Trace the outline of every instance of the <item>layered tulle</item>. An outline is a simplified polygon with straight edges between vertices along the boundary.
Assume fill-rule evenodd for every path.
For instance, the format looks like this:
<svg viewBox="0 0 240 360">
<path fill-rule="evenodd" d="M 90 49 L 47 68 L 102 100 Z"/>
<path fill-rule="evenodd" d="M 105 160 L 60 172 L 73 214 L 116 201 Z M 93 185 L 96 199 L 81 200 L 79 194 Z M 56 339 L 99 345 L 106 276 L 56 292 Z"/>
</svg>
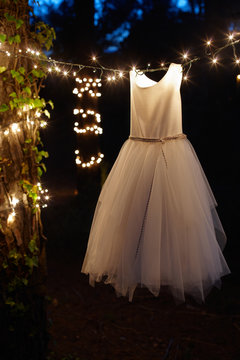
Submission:
<svg viewBox="0 0 240 360">
<path fill-rule="evenodd" d="M 230 272 L 222 253 L 226 242 L 226 238 L 215 208 L 217 204 L 193 148 L 187 139 L 175 139 L 164 143 L 127 140 L 123 146 L 115 163 L 104 185 L 97 204 L 90 234 L 87 251 L 81 271 L 89 275 L 90 284 L 94 285 L 95 281 L 101 281 L 104 276 L 104 282 L 112 284 L 118 295 L 128 296 L 131 302 L 136 286 L 145 286 L 157 297 L 162 286 L 167 286 L 177 300 L 184 301 L 186 294 L 190 294 L 198 301 L 203 301 L 213 285 L 220 287 L 221 282 L 220 278 Z"/>
</svg>

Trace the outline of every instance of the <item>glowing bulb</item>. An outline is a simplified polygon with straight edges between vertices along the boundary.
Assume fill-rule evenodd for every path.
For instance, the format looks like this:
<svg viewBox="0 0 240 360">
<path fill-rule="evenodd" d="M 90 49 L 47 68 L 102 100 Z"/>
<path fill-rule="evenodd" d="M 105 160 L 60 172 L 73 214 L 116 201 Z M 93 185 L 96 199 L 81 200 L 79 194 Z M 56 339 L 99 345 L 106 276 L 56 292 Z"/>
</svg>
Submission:
<svg viewBox="0 0 240 360">
<path fill-rule="evenodd" d="M 92 56 L 92 60 L 95 61 L 96 61 L 96 56 Z"/>
<path fill-rule="evenodd" d="M 73 112 L 74 115 L 76 115 L 80 112 L 79 111 L 78 109 L 74 109 Z"/>
<path fill-rule="evenodd" d="M 8 135 L 9 134 L 9 130 L 7 129 L 4 131 L 4 135 Z"/>
<path fill-rule="evenodd" d="M 184 53 L 183 56 L 184 59 L 187 59 L 188 55 L 187 53 Z"/>
<path fill-rule="evenodd" d="M 37 69 L 37 65 L 34 65 L 34 68 Z"/>
<path fill-rule="evenodd" d="M 136 72 L 134 71 L 136 71 L 136 67 L 134 66 L 132 67 L 132 71 Z"/>
<path fill-rule="evenodd" d="M 164 65 L 163 61 L 161 64 L 162 68 Z"/>
<path fill-rule="evenodd" d="M 64 71 L 63 73 L 66 77 L 68 73 L 67 72 L 67 71 Z"/>
<path fill-rule="evenodd" d="M 210 46 L 212 42 L 212 40 L 209 40 L 205 43 L 209 46 Z"/>
<path fill-rule="evenodd" d="M 79 150 L 75 150 L 75 154 L 79 154 Z"/>
<path fill-rule="evenodd" d="M 40 54 L 40 52 L 37 51 L 36 54 L 38 57 Z"/>
<path fill-rule="evenodd" d="M 186 74 L 183 79 L 186 81 L 187 79 L 188 81 L 188 76 Z"/>
<path fill-rule="evenodd" d="M 230 39 L 228 40 L 233 40 L 234 36 L 233 34 L 229 34 L 228 38 Z"/>
<path fill-rule="evenodd" d="M 46 127 L 47 126 L 47 122 L 45 121 L 41 121 L 40 126 L 42 127 Z"/>
<path fill-rule="evenodd" d="M 12 211 L 9 215 L 7 221 L 9 222 L 7 223 L 12 223 L 14 220 L 16 214 L 15 211 Z"/>
<path fill-rule="evenodd" d="M 116 78 L 115 76 L 112 76 L 112 79 L 113 81 L 117 79 Z"/>
<path fill-rule="evenodd" d="M 14 133 L 21 130 L 19 128 L 18 125 L 19 124 L 14 123 L 11 125 L 12 130 Z"/>
<path fill-rule="evenodd" d="M 111 81 L 111 77 L 109 75 L 107 78 L 108 81 Z"/>
<path fill-rule="evenodd" d="M 51 72 L 52 72 L 52 68 L 48 68 L 48 71 Z"/>
<path fill-rule="evenodd" d="M 217 62 L 217 58 L 213 58 L 212 60 L 213 64 L 216 64 Z"/>
<path fill-rule="evenodd" d="M 238 74 L 237 77 L 238 80 L 240 80 L 240 74 Z"/>
<path fill-rule="evenodd" d="M 17 199 L 17 198 L 13 196 L 11 202 L 11 203 L 13 206 L 14 207 L 19 203 L 19 199 Z"/>
<path fill-rule="evenodd" d="M 122 78 L 123 76 L 123 72 L 119 72 L 119 77 Z M 99 83 L 98 87 L 100 85 Z"/>
<path fill-rule="evenodd" d="M 239 64 L 240 63 L 240 59 L 236 59 L 236 63 Z"/>
</svg>

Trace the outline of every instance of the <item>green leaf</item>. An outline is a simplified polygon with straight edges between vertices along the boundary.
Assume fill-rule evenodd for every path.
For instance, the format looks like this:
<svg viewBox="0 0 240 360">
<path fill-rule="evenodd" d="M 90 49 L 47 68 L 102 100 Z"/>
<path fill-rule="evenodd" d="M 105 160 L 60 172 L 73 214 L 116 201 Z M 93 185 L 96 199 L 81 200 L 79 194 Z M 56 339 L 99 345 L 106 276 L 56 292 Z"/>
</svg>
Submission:
<svg viewBox="0 0 240 360">
<path fill-rule="evenodd" d="M 4 104 L 3 103 L 0 107 L 0 112 L 4 112 L 8 110 L 9 110 L 9 109 L 8 105 Z"/>
<path fill-rule="evenodd" d="M 14 38 L 16 37 L 10 36 L 8 39 L 9 44 L 12 45 L 14 41 Z"/>
<path fill-rule="evenodd" d="M 9 102 L 11 110 L 13 110 L 16 106 L 11 99 Z"/>
<path fill-rule="evenodd" d="M 34 70 L 36 69 L 32 70 L 32 74 L 38 78 L 41 78 L 47 75 L 41 70 Z"/>
<path fill-rule="evenodd" d="M 42 176 L 43 172 L 41 168 L 39 167 L 37 168 L 38 176 L 41 177 Z"/>
<path fill-rule="evenodd" d="M 4 72 L 4 70 L 5 72 L 7 68 L 4 66 L 0 66 L 0 74 Z"/>
<path fill-rule="evenodd" d="M 21 38 L 19 34 L 17 34 L 16 36 L 15 34 L 14 41 L 16 43 L 20 43 L 21 42 Z"/>
<path fill-rule="evenodd" d="M 17 95 L 16 92 L 12 92 L 9 96 L 15 98 L 16 98 Z"/>
<path fill-rule="evenodd" d="M 39 164 L 41 165 L 45 173 L 47 171 L 46 167 L 44 163 Z"/>
<path fill-rule="evenodd" d="M 28 87 L 26 87 L 22 90 L 25 92 L 29 95 L 31 95 L 31 89 Z"/>
<path fill-rule="evenodd" d="M 16 22 L 16 29 L 19 29 L 21 27 L 24 22 L 24 21 L 20 19 L 16 19 L 15 24 Z"/>
<path fill-rule="evenodd" d="M 19 43 L 21 42 L 21 38 L 20 35 L 16 34 L 18 35 L 8 37 L 8 41 L 11 46 L 13 43 Z"/>
<path fill-rule="evenodd" d="M 15 77 L 20 75 L 20 73 L 14 70 L 11 70 L 10 72 L 13 78 L 15 78 Z"/>
<path fill-rule="evenodd" d="M 50 100 L 49 99 L 48 104 L 52 107 L 50 108 L 54 109 L 54 105 L 52 101 Z"/>
<path fill-rule="evenodd" d="M 1 33 L 0 36 L 0 42 L 3 42 L 1 43 L 5 42 L 6 38 L 6 35 Z"/>
<path fill-rule="evenodd" d="M 28 279 L 24 278 L 22 278 L 22 282 L 26 287 L 28 284 Z"/>
<path fill-rule="evenodd" d="M 16 22 L 14 21 L 16 21 L 15 17 L 12 17 L 14 16 L 7 14 L 9 13 L 5 13 L 4 15 L 7 20 L 11 22 L 12 21 Z"/>
<path fill-rule="evenodd" d="M 2 267 L 5 269 L 8 268 L 8 264 L 6 260 L 2 263 Z"/>
<path fill-rule="evenodd" d="M 50 118 L 50 114 L 48 110 L 47 111 L 45 108 L 44 113 L 48 118 Z"/>
<path fill-rule="evenodd" d="M 30 138 L 28 139 L 26 139 L 25 142 L 26 143 L 28 144 L 32 142 L 32 139 Z"/>
<path fill-rule="evenodd" d="M 13 300 L 12 298 L 8 298 L 5 300 L 5 304 L 11 306 L 9 307 L 14 307 L 16 304 Z"/>
<path fill-rule="evenodd" d="M 29 267 L 32 271 L 32 268 L 35 267 L 33 266 L 38 267 L 38 257 L 36 256 L 30 257 L 26 255 L 25 256 L 25 265 Z"/>
<path fill-rule="evenodd" d="M 22 75 L 18 75 L 17 77 L 16 75 L 16 81 L 21 84 L 25 83 L 24 82 L 24 77 Z"/>
<path fill-rule="evenodd" d="M 23 76 L 25 73 L 25 68 L 24 67 L 20 67 L 18 70 L 20 74 L 21 73 Z"/>
<path fill-rule="evenodd" d="M 49 157 L 49 153 L 47 151 L 43 151 L 43 150 L 38 153 L 43 157 L 48 158 Z"/>
<path fill-rule="evenodd" d="M 35 239 L 31 239 L 28 245 L 28 247 L 31 253 L 34 253 L 38 251 L 39 250 L 37 246 L 36 241 Z"/>
<path fill-rule="evenodd" d="M 41 99 L 35 99 L 34 98 L 33 103 L 34 108 L 40 107 L 41 109 L 44 105 Z"/>
</svg>

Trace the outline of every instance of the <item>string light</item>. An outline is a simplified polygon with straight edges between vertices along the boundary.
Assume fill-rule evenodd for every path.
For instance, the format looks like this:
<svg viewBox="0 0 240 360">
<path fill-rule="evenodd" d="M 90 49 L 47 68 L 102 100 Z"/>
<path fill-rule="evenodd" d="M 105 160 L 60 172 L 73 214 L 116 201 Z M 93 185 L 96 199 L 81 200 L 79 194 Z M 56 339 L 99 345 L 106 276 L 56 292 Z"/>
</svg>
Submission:
<svg viewBox="0 0 240 360">
<path fill-rule="evenodd" d="M 103 66 L 97 62 L 97 58 L 94 54 L 92 57 L 92 61 L 96 62 L 96 64 L 89 65 L 81 64 L 76 64 L 68 62 L 59 61 L 55 60 L 50 57 L 46 58 L 40 52 L 30 48 L 25 49 L 19 49 L 18 54 L 14 53 L 11 54 L 8 50 L 5 50 L 0 47 L 0 52 L 2 52 L 9 56 L 19 57 L 20 56 L 39 60 L 46 64 L 49 64 L 48 71 L 50 73 L 54 72 L 62 76 L 73 75 L 75 78 L 79 72 L 84 69 L 91 69 L 95 72 L 99 70 L 101 73 L 100 78 L 104 70 L 105 71 L 114 73 L 114 75 L 106 77 L 107 81 L 113 81 L 117 79 L 115 75 L 119 75 L 118 78 L 122 78 L 124 73 L 128 73 L 130 70 L 124 70 L 114 69 Z M 210 61 L 217 65 L 217 61 L 212 59 L 215 59 L 217 54 L 218 54 L 231 45 L 234 53 L 234 59 L 238 65 L 235 46 L 240 42 L 240 33 L 231 33 L 226 35 L 227 42 L 222 47 L 216 48 L 215 46 L 214 53 L 208 54 L 207 52 L 205 55 L 211 56 Z M 188 65 L 189 67 L 187 71 L 188 73 L 189 69 L 194 62 L 201 60 L 201 57 L 197 56 L 189 59 L 188 51 L 181 55 L 184 61 L 183 66 L 184 70 Z M 146 68 L 141 70 L 141 72 L 150 72 L 168 69 L 167 65 L 165 69 L 165 64 L 162 62 L 159 68 L 150 68 L 150 63 L 148 63 Z M 205 42 L 208 49 L 212 43 L 212 39 L 207 39 Z M 66 69 L 61 70 L 63 66 L 66 68 L 66 66 L 69 67 L 69 71 L 66 71 Z M 78 97 L 82 98 L 82 94 L 79 91 Z M 101 96 L 99 95 L 93 94 L 92 97 Z M 135 65 L 131 70 L 136 71 Z M 74 71 L 71 69 L 74 68 Z"/>
<path fill-rule="evenodd" d="M 7 224 L 10 224 L 14 221 L 16 214 L 15 210 L 14 212 L 13 210 L 8 216 L 7 222 L 9 223 Z"/>
<path fill-rule="evenodd" d="M 82 168 L 90 168 L 94 165 L 100 164 L 100 163 L 104 157 L 104 154 L 100 153 L 99 152 L 97 157 L 93 156 L 88 160 L 90 161 L 84 162 L 82 161 L 79 155 L 77 155 L 75 161 L 77 165 L 81 165 Z M 79 154 L 79 150 L 75 150 L 75 154 Z"/>
<path fill-rule="evenodd" d="M 80 117 L 80 121 L 75 121 L 73 129 L 78 135 L 88 135 L 86 134 L 100 135 L 103 133 L 103 129 L 98 125 L 101 121 L 101 115 L 97 112 L 91 109 L 74 108 L 72 113 L 76 116 Z M 72 92 L 79 97 L 81 97 L 85 94 L 91 97 L 100 97 L 102 93 L 98 90 L 102 85 L 101 78 L 84 77 L 75 77 L 76 83 L 80 85 L 80 88 L 75 87 Z M 82 168 L 89 168 L 100 163 L 104 155 L 100 153 L 95 158 L 93 155 L 89 161 L 84 161 L 80 158 L 79 154 L 79 150 L 75 150 L 75 163 Z M 87 122 L 86 126 L 78 124 L 83 122 L 83 123 Z"/>
<path fill-rule="evenodd" d="M 218 60 L 217 58 L 213 58 L 212 61 L 213 64 L 217 64 Z"/>
</svg>

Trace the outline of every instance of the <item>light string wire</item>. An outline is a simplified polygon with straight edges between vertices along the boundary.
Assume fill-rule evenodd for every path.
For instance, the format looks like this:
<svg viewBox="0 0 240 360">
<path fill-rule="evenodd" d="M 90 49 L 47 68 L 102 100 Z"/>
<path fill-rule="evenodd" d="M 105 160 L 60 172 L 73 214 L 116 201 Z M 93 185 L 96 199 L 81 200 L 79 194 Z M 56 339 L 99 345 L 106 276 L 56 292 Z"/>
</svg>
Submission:
<svg viewBox="0 0 240 360">
<path fill-rule="evenodd" d="M 100 71 L 100 79 L 105 71 L 121 77 L 125 74 L 128 74 L 130 70 L 125 69 L 121 70 L 117 68 L 109 67 L 100 64 L 95 56 L 92 57 L 92 61 L 96 64 L 95 65 L 91 65 L 62 61 L 54 59 L 44 57 L 37 51 L 27 49 L 25 55 L 22 51 L 18 53 L 10 54 L 9 51 L 6 51 L 0 48 L 0 52 L 7 54 L 8 56 L 21 57 L 27 58 L 36 61 L 36 59 L 44 63 L 50 64 L 52 66 L 47 70 L 51 73 L 54 69 L 57 72 L 63 72 L 64 75 L 69 75 L 69 72 L 74 70 L 73 74 L 74 76 L 78 73 L 84 69 L 90 69 L 94 71 Z M 228 40 L 226 44 L 218 48 L 214 48 L 212 39 L 205 42 L 206 50 L 204 56 L 195 56 L 191 59 L 187 52 L 181 55 L 182 61 L 183 59 L 182 65 L 185 72 L 185 77 L 187 76 L 192 66 L 192 64 L 204 58 L 208 58 L 214 65 L 220 60 L 216 57 L 227 48 L 231 47 L 233 52 L 234 59 L 237 64 L 240 64 L 240 59 L 237 57 L 236 46 L 240 41 L 240 39 L 234 39 L 234 37 L 239 36 L 240 32 L 229 34 L 227 40 Z M 145 73 L 148 72 L 154 72 L 158 71 L 167 70 L 170 62 L 165 62 L 160 66 L 153 68 L 148 67 L 144 69 L 133 69 L 137 72 Z M 58 66 L 68 67 L 69 71 L 61 71 Z M 116 77 L 112 76 L 107 78 L 109 80 L 115 80 Z"/>
</svg>

